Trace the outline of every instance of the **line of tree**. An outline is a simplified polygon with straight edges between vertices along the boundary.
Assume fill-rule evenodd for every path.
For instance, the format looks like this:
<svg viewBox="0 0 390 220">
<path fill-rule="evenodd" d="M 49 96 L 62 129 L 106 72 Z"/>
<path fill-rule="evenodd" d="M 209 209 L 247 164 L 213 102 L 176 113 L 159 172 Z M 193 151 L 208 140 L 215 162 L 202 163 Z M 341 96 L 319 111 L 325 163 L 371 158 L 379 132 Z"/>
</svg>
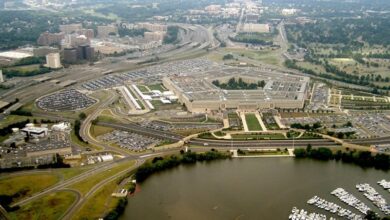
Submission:
<svg viewBox="0 0 390 220">
<path fill-rule="evenodd" d="M 26 124 L 30 123 L 30 120 L 28 119 L 26 120 L 10 124 L 8 126 L 1 128 L 0 129 L 0 136 L 5 136 L 12 133 L 12 128 L 20 128 L 18 129 L 24 128 Z"/>
<path fill-rule="evenodd" d="M 261 39 L 253 38 L 246 38 L 230 37 L 231 36 L 227 37 L 232 41 L 234 42 L 238 42 L 252 44 L 258 45 L 269 46 L 273 45 L 273 42 L 271 41 L 266 41 Z"/>
<path fill-rule="evenodd" d="M 314 71 L 313 70 L 298 66 L 294 60 L 286 60 L 284 64 L 288 68 L 295 69 L 307 74 L 320 77 L 322 78 L 334 80 L 352 84 L 363 86 L 367 86 L 372 88 L 372 93 L 377 94 L 381 94 L 381 93 L 380 89 L 385 90 L 390 90 L 390 86 L 386 86 L 386 85 L 382 86 L 378 86 L 372 83 L 365 81 L 361 81 L 359 77 L 349 74 L 347 75 L 341 74 L 345 77 L 337 76 L 327 73 L 318 73 Z"/>
<path fill-rule="evenodd" d="M 46 60 L 45 61 L 45 57 L 39 57 L 31 56 L 33 57 L 29 57 L 23 58 L 16 62 L 13 66 L 20 66 L 36 64 L 44 64 Z"/>
<path fill-rule="evenodd" d="M 260 81 L 259 81 L 256 83 L 248 83 L 242 80 L 244 79 L 240 78 L 237 81 L 236 78 L 233 77 L 229 79 L 227 83 L 220 83 L 219 80 L 216 80 L 212 81 L 213 84 L 218 87 L 223 89 L 230 90 L 255 90 L 259 88 L 263 88 L 265 85 L 266 84 L 264 80 Z"/>
<path fill-rule="evenodd" d="M 182 149 L 179 156 L 175 155 L 172 155 L 168 157 L 156 157 L 142 165 L 137 169 L 134 175 L 137 182 L 141 182 L 154 173 L 178 166 L 181 164 L 193 164 L 199 161 L 210 161 L 220 159 L 226 159 L 232 156 L 229 154 L 219 152 L 213 149 L 210 151 L 203 153 L 193 153 L 189 151 L 185 153 Z M 125 210 L 128 201 L 127 197 L 120 199 L 117 204 L 115 208 L 107 214 L 104 218 L 106 220 L 116 220 L 122 215 Z M 136 186 L 132 185 L 129 188 L 130 191 L 134 192 Z M 123 178 L 127 178 L 129 174 L 121 178 L 123 181 Z"/>
<path fill-rule="evenodd" d="M 19 108 L 15 110 L 10 112 L 11 115 L 15 115 L 26 116 L 32 116 L 32 115 L 31 111 L 25 110 L 21 108 Z"/>
<path fill-rule="evenodd" d="M 120 37 L 123 37 L 127 36 L 132 37 L 140 36 L 144 37 L 144 33 L 147 32 L 147 29 L 143 28 L 137 29 L 132 29 L 124 28 L 120 27 L 119 29 L 118 27 L 118 33 Z"/>
<path fill-rule="evenodd" d="M 164 35 L 163 43 L 168 44 L 173 44 L 177 42 L 178 40 L 179 27 L 177 26 L 168 26 L 167 31 L 165 37 Z"/>
<path fill-rule="evenodd" d="M 3 73 L 7 78 L 18 77 L 26 77 L 38 75 L 47 73 L 51 72 L 51 69 L 46 67 L 41 67 L 38 69 L 31 70 L 29 71 L 25 71 L 14 69 L 5 69 L 4 68 Z"/>
<path fill-rule="evenodd" d="M 316 131 L 323 126 L 322 125 L 320 122 L 315 122 L 315 123 L 311 125 L 309 124 L 305 124 L 303 125 L 299 123 L 294 123 L 289 126 L 292 128 L 299 129 L 303 129 L 309 131 Z"/>
<path fill-rule="evenodd" d="M 17 97 L 15 100 L 9 103 L 1 108 L 0 109 L 0 113 L 2 113 L 7 109 L 13 105 L 19 102 L 19 100 Z"/>
<path fill-rule="evenodd" d="M 193 164 L 199 161 L 210 161 L 220 159 L 226 159 L 231 157 L 230 154 L 220 152 L 213 150 L 203 153 L 195 153 L 190 151 L 186 152 L 181 151 L 181 155 L 178 156 L 174 155 L 167 157 L 158 157 L 154 158 L 151 162 L 147 162 L 138 168 L 135 174 L 135 178 L 138 182 L 142 182 L 148 177 L 154 173 L 161 171 L 178 166 L 181 164 Z"/>
<path fill-rule="evenodd" d="M 81 124 L 80 120 L 75 120 L 74 125 L 74 130 L 75 134 L 79 141 L 86 143 L 89 143 L 83 139 L 80 134 Z"/>
<path fill-rule="evenodd" d="M 310 158 L 318 160 L 322 160 L 326 161 L 331 160 L 340 161 L 347 163 L 352 163 L 358 165 L 362 167 L 367 168 L 374 167 L 372 168 L 380 169 L 386 171 L 390 170 L 390 156 L 386 154 L 379 153 L 373 154 L 369 151 L 363 151 L 349 150 L 345 152 L 339 150 L 334 153 L 328 148 L 321 147 L 319 148 L 313 148 L 309 143 L 306 149 L 302 148 L 298 148 L 294 150 L 295 158 Z"/>
</svg>

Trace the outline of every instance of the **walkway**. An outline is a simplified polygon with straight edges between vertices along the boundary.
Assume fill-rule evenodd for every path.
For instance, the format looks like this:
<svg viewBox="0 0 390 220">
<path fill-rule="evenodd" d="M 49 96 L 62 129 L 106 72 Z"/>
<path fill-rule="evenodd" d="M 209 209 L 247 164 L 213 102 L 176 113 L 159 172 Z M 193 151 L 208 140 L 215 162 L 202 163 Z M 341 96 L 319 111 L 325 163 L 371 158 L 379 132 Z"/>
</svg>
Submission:
<svg viewBox="0 0 390 220">
<path fill-rule="evenodd" d="M 239 113 L 240 115 L 243 126 L 245 132 L 249 132 L 248 126 L 246 120 L 245 113 L 241 112 Z"/>
<path fill-rule="evenodd" d="M 263 121 L 262 120 L 260 113 L 257 111 L 256 110 L 255 115 L 262 129 L 262 131 L 267 131 L 267 129 Z"/>
</svg>

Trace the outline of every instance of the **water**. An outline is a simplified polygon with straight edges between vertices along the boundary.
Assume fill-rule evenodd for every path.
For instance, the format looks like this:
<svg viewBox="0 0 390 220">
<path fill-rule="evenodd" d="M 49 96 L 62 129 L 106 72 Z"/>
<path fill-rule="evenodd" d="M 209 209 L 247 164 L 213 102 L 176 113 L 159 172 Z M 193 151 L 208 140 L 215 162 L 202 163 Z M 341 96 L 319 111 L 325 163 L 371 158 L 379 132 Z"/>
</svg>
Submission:
<svg viewBox="0 0 390 220">
<path fill-rule="evenodd" d="M 370 206 L 374 211 L 379 212 L 354 186 L 358 183 L 369 183 L 390 203 L 390 193 L 382 189 L 376 182 L 384 178 L 390 179 L 389 173 L 373 169 L 363 169 L 357 166 L 335 162 L 325 162 L 309 160 L 296 160 L 292 158 L 246 158 L 240 159 L 224 160 L 179 167 L 153 175 L 141 184 L 141 191 L 130 199 L 124 214 L 120 219 L 157 219 L 162 220 L 166 219 L 205 220 L 210 219 L 214 220 L 223 219 L 287 219 L 293 206 L 315 212 L 331 215 L 327 212 L 305 203 L 312 196 L 317 195 L 329 201 L 337 202 L 340 206 L 347 208 L 347 206 L 329 193 L 337 187 L 342 187 Z M 352 212 L 359 213 L 354 208 L 348 207 Z"/>
</svg>

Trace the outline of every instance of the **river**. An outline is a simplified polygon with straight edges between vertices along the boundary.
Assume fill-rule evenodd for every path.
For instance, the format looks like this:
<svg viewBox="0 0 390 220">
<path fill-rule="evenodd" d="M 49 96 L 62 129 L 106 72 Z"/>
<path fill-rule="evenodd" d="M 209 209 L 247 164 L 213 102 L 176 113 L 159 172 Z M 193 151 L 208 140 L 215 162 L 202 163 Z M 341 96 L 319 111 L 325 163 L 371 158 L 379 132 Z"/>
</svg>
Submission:
<svg viewBox="0 0 390 220">
<path fill-rule="evenodd" d="M 317 195 L 329 201 L 337 202 L 340 206 L 348 208 L 355 213 L 360 214 L 353 208 L 345 205 L 329 193 L 337 187 L 342 187 L 368 205 L 375 211 L 381 213 L 354 186 L 358 183 L 369 183 L 390 203 L 390 193 L 382 189 L 376 182 L 382 179 L 390 180 L 389 173 L 373 169 L 363 169 L 355 165 L 332 161 L 328 162 L 316 161 L 308 159 L 298 160 L 291 158 L 246 158 L 217 161 L 181 166 L 160 173 L 154 174 L 141 184 L 141 191 L 131 198 L 121 219 L 160 220 L 168 219 L 187 220 L 251 219 L 287 219 L 293 206 L 314 212 L 326 214 L 329 218 L 330 213 L 307 204 L 306 201 L 313 196 Z"/>
</svg>

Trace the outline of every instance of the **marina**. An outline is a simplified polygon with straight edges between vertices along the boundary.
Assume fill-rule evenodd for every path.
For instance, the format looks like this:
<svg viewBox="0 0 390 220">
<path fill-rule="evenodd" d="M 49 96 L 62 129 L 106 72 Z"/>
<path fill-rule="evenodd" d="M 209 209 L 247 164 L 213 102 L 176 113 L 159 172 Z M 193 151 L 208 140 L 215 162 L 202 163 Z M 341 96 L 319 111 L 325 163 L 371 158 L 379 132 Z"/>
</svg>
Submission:
<svg viewBox="0 0 390 220">
<path fill-rule="evenodd" d="M 361 219 L 366 215 L 352 208 L 330 193 L 337 188 L 341 187 L 369 207 L 373 211 L 384 217 L 384 213 L 355 188 L 357 183 L 368 183 L 380 193 L 386 201 L 390 201 L 390 194 L 383 190 L 382 186 L 377 185 L 377 180 L 387 179 L 388 173 L 374 169 L 363 169 L 357 166 L 335 162 L 325 162 L 310 160 L 298 160 L 286 157 L 287 158 L 251 158 L 217 161 L 210 163 L 199 163 L 189 166 L 182 166 L 155 174 L 139 185 L 141 191 L 130 198 L 124 214 L 120 219 L 159 219 L 163 220 L 180 219 L 211 219 L 215 220 L 236 219 L 290 219 L 309 219 L 332 219 Z M 307 202 L 315 196 L 323 200 L 323 208 Z M 300 211 L 292 213 L 293 206 Z M 337 206 L 342 208 L 333 213 Z M 165 190 L 160 190 L 163 185 Z M 351 213 L 355 214 L 355 218 L 351 215 Z"/>
<path fill-rule="evenodd" d="M 356 215 L 358 214 L 353 213 L 349 210 L 345 209 L 334 203 L 330 202 L 327 201 L 317 196 L 315 196 L 313 197 L 307 201 L 308 204 L 316 206 L 321 209 L 323 209 L 337 215 L 341 217 L 344 217 L 351 220 L 361 220 L 364 218 L 360 215 Z"/>
<path fill-rule="evenodd" d="M 369 184 L 365 183 L 363 184 L 357 184 L 356 187 L 360 192 L 364 192 L 364 196 L 368 199 L 373 202 L 373 204 L 379 208 L 379 209 L 387 215 L 389 215 L 390 213 L 390 205 L 388 205 L 385 199 L 372 187 Z"/>
<path fill-rule="evenodd" d="M 377 182 L 378 184 L 384 188 L 384 189 L 389 191 L 390 193 L 390 181 L 387 181 L 383 179 L 383 180 Z"/>
<path fill-rule="evenodd" d="M 366 213 L 371 210 L 367 205 L 362 202 L 353 195 L 349 193 L 345 190 L 342 188 L 338 188 L 333 191 L 330 193 L 340 199 L 343 202 L 355 208 L 364 214 L 368 214 Z"/>
<path fill-rule="evenodd" d="M 289 214 L 289 219 L 292 220 L 325 220 L 328 218 L 323 214 L 313 213 L 309 213 L 303 209 L 298 209 L 295 207 L 293 207 L 293 208 L 290 215 Z M 330 220 L 335 220 L 335 219 L 331 217 Z"/>
</svg>

